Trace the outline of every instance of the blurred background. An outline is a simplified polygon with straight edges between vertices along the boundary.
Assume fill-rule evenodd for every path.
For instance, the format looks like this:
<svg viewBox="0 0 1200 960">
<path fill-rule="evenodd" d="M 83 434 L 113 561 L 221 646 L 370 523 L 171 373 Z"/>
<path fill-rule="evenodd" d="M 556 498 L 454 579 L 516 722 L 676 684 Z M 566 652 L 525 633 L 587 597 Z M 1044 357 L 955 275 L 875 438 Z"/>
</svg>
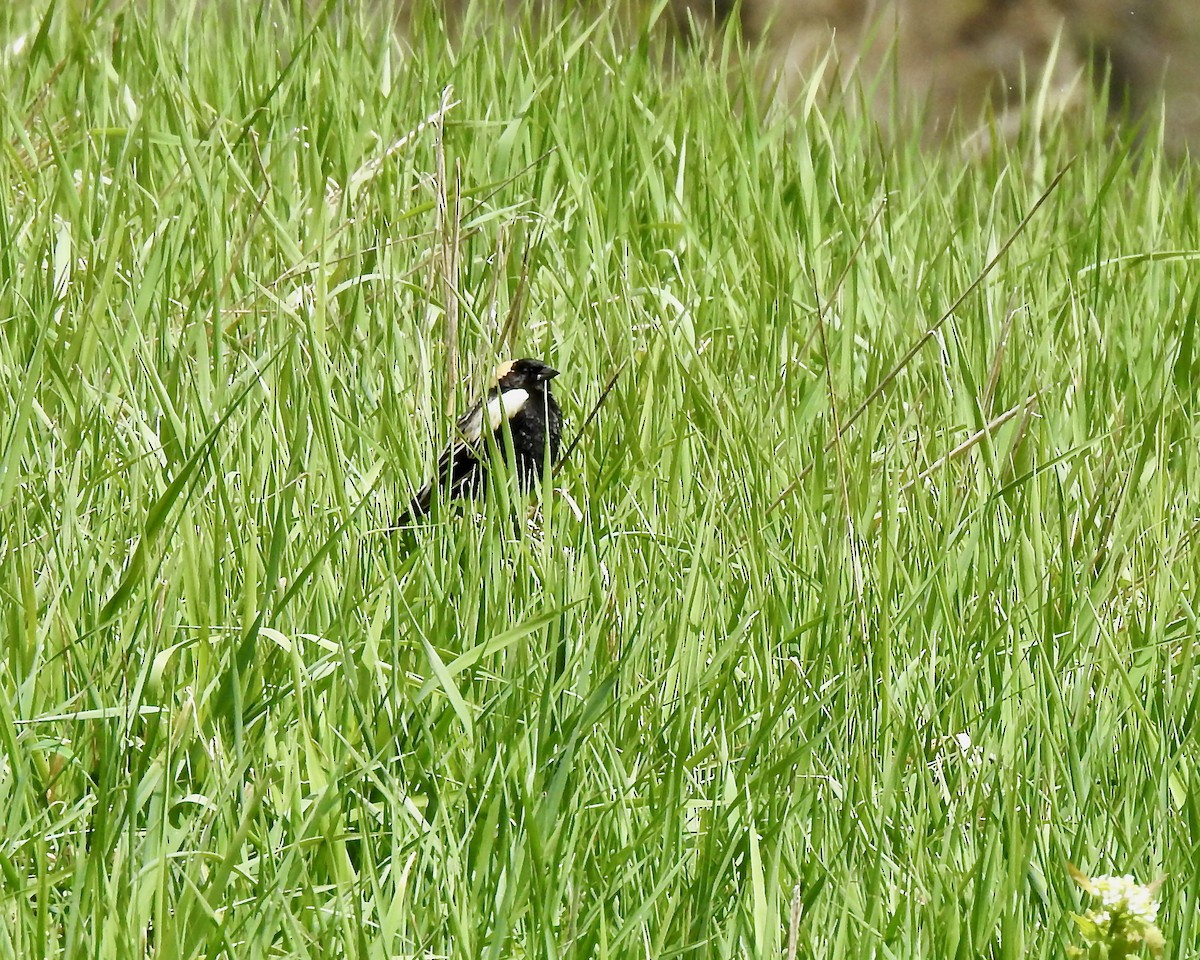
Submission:
<svg viewBox="0 0 1200 960">
<path fill-rule="evenodd" d="M 1132 124 L 1140 136 L 1163 122 L 1163 139 L 1170 154 L 1192 153 L 1200 137 L 1200 4 L 1193 0 L 778 0 L 666 0 L 657 4 L 629 0 L 623 6 L 632 23 L 658 12 L 658 23 L 674 44 L 693 44 L 707 37 L 733 36 L 743 49 L 760 48 L 764 83 L 786 102 L 798 98 L 815 77 L 828 96 L 850 90 L 883 126 L 891 127 L 903 116 L 930 142 L 1014 131 L 1018 110 L 1031 98 L 1040 97 L 1040 107 L 1054 111 L 1104 109 L 1123 130 Z M 536 7 L 548 22 L 569 13 L 591 15 L 611 5 L 540 0 Z M 452 23 L 470 19 L 464 0 L 446 0 L 441 6 Z M 398 0 L 401 31 L 411 23 L 412 1 Z M 509 1 L 503 5 L 509 18 L 528 12 L 531 5 Z"/>
</svg>

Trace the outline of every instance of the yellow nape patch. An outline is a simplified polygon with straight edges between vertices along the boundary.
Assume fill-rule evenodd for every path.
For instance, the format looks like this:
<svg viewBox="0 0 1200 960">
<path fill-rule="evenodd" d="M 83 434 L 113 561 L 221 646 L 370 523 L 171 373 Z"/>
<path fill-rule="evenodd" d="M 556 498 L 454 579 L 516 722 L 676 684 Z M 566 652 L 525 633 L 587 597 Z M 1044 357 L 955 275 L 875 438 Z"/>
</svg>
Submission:
<svg viewBox="0 0 1200 960">
<path fill-rule="evenodd" d="M 492 380 L 491 386 L 495 386 L 510 373 L 516 361 L 511 359 L 502 362 L 495 367 Z"/>
</svg>

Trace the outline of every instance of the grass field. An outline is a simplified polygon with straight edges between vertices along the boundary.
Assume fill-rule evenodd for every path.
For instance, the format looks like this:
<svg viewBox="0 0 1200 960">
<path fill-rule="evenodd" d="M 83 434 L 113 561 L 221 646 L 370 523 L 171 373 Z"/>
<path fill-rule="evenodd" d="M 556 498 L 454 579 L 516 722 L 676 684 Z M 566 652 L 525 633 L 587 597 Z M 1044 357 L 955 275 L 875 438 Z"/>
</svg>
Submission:
<svg viewBox="0 0 1200 960">
<path fill-rule="evenodd" d="M 1159 162 L 1152 132 L 1137 156 L 1088 125 L 1037 122 L 978 161 L 888 142 L 839 105 L 768 109 L 750 76 L 685 53 L 663 70 L 653 42 L 582 20 L 529 39 L 495 26 L 453 51 L 433 22 L 420 21 L 406 53 L 379 20 L 302 5 L 61 3 L 0 11 L 0 206 L 0 817 L 0 957 L 774 957 L 851 957 L 1063 957 L 1084 901 L 1067 868 L 1166 879 L 1159 893 L 1168 957 L 1200 948 L 1197 624 L 1200 504 L 1197 174 Z M 545 357 L 574 430 L 616 369 L 623 369 L 586 438 L 542 498 L 541 533 L 514 522 L 497 495 L 479 517 L 445 512 L 410 537 L 387 532 L 497 354 Z M 939 327 L 937 322 L 999 252 L 1000 261 Z M 453 356 L 466 384 L 447 390 Z"/>
</svg>

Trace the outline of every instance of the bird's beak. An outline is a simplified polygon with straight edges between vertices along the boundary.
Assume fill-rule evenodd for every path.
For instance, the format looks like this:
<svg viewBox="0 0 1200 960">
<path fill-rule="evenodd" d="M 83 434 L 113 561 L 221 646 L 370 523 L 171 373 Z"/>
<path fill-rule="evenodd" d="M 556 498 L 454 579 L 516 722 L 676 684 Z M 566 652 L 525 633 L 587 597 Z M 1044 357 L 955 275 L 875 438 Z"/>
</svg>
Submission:
<svg viewBox="0 0 1200 960">
<path fill-rule="evenodd" d="M 538 381 L 548 381 L 558 376 L 560 371 L 547 366 L 542 368 L 538 374 Z"/>
</svg>

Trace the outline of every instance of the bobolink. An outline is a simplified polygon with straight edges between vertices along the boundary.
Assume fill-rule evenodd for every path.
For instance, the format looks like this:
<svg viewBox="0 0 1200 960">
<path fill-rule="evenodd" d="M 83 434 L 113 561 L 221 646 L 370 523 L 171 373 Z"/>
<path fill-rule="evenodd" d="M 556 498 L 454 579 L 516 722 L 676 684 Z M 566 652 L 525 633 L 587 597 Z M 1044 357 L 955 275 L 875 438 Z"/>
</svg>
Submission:
<svg viewBox="0 0 1200 960">
<path fill-rule="evenodd" d="M 459 419 L 450 445 L 439 459 L 435 477 L 418 492 L 398 522 L 400 526 L 429 513 L 435 487 L 440 488 L 446 498 L 478 497 L 487 487 L 487 462 L 494 452 L 507 459 L 507 447 L 504 432 L 506 424 L 510 434 L 518 484 L 523 491 L 529 492 L 540 482 L 546 461 L 555 462 L 559 452 L 562 422 L 561 411 L 551 392 L 550 382 L 559 372 L 536 359 L 507 360 L 496 367 L 488 394 Z"/>
</svg>

